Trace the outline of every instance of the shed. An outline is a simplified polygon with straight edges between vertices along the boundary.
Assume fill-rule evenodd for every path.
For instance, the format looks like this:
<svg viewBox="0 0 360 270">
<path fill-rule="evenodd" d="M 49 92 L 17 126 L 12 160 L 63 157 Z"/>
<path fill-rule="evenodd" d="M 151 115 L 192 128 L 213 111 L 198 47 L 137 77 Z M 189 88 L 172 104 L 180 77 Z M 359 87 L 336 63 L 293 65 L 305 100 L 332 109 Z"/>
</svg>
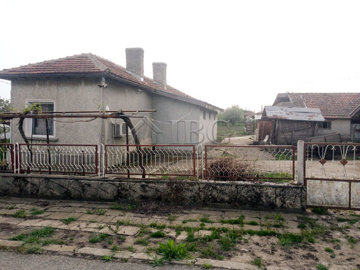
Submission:
<svg viewBox="0 0 360 270">
<path fill-rule="evenodd" d="M 320 109 L 316 108 L 291 107 L 265 106 L 262 116 L 262 121 L 266 121 L 266 123 L 271 123 L 271 125 L 259 125 L 259 129 L 263 126 L 267 126 L 267 131 L 259 130 L 260 134 L 270 135 L 270 141 L 275 144 L 290 144 L 294 145 L 299 139 L 305 140 L 310 137 L 317 136 L 317 122 L 323 122 L 325 120 L 321 113 Z"/>
</svg>

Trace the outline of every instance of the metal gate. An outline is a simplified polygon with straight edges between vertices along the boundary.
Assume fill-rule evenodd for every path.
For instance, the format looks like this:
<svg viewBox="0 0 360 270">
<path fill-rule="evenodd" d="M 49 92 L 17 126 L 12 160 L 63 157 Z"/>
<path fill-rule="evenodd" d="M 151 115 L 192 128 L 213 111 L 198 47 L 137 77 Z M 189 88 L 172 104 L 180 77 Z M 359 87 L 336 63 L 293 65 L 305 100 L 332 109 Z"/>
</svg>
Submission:
<svg viewBox="0 0 360 270">
<path fill-rule="evenodd" d="M 304 175 L 305 185 L 307 189 L 307 207 L 323 207 L 341 209 L 345 209 L 360 210 L 360 144 L 326 143 L 304 143 Z"/>
</svg>

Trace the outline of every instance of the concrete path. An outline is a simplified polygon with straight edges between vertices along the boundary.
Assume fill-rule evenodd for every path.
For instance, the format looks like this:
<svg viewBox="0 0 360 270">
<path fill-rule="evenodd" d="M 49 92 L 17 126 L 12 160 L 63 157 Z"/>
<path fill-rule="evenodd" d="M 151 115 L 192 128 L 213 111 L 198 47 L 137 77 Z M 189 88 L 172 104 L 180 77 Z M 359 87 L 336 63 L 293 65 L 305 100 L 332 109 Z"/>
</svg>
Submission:
<svg viewBox="0 0 360 270">
<path fill-rule="evenodd" d="M 71 262 L 74 257 L 98 260 L 89 262 L 94 265 L 105 266 L 100 269 L 147 269 L 148 264 L 168 265 L 167 255 L 171 257 L 173 266 L 178 264 L 180 268 L 171 267 L 166 269 L 188 269 L 184 265 L 193 267 L 252 270 L 266 267 L 266 269 L 315 269 L 319 265 L 324 265 L 330 269 L 353 269 L 360 268 L 360 211 L 331 211 L 322 216 L 308 212 L 298 213 L 235 209 L 184 209 L 176 206 L 160 205 L 154 208 L 151 202 L 141 205 L 135 205 L 127 203 L 44 200 L 0 197 L 0 249 L 25 254 L 41 253 L 45 255 L 25 257 L 14 254 L 14 260 L 8 259 L 7 253 L 1 253 L 0 262 L 0 269 L 8 269 L 12 261 L 18 270 L 28 265 L 22 260 L 29 258 L 39 267 L 26 269 L 67 269 L 60 266 L 68 260 L 59 259 L 60 268 L 47 268 L 55 266 L 46 258 L 56 255 L 66 256 Z M 134 263 L 146 264 L 145 268 L 119 268 L 126 263 L 137 267 Z M 68 269 L 98 269 L 85 267 L 88 260 L 81 260 L 78 267 Z M 298 268 L 300 260 L 302 268 Z"/>
<path fill-rule="evenodd" d="M 245 136 L 237 137 L 225 138 L 222 143 L 227 143 L 241 145 L 249 145 L 253 143 L 255 135 L 249 135 Z"/>
</svg>

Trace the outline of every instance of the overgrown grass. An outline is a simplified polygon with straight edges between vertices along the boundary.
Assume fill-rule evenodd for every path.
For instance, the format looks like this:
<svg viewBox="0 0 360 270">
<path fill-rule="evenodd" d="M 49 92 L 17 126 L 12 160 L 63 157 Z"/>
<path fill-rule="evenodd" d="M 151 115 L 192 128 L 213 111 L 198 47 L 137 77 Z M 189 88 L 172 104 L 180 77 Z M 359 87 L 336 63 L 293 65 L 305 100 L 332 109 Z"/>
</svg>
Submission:
<svg viewBox="0 0 360 270">
<path fill-rule="evenodd" d="M 45 211 L 46 210 L 41 210 L 36 208 L 32 208 L 30 212 L 30 215 L 33 216 L 39 215 L 44 213 Z"/>
<path fill-rule="evenodd" d="M 23 209 L 21 209 L 17 211 L 13 214 L 13 217 L 18 218 L 25 218 L 26 216 L 26 211 Z"/>
<path fill-rule="evenodd" d="M 102 233 L 98 234 L 93 234 L 89 236 L 89 242 L 92 243 L 97 243 L 102 241 L 109 237 L 110 235 Z"/>
<path fill-rule="evenodd" d="M 175 244 L 173 240 L 169 240 L 165 243 L 160 243 L 159 245 L 158 252 L 163 255 L 164 259 L 171 261 L 174 260 L 181 260 L 185 258 L 188 254 L 188 250 L 187 249 L 186 244 L 182 243 L 183 244 Z"/>
<path fill-rule="evenodd" d="M 11 240 L 15 240 L 22 241 L 26 244 L 35 243 L 43 245 L 48 245 L 57 242 L 58 244 L 57 240 L 49 239 L 44 240 L 41 238 L 47 238 L 51 236 L 52 236 L 55 231 L 55 229 L 51 227 L 45 227 L 40 229 L 34 230 L 31 232 L 27 234 L 20 234 L 9 239 Z"/>
<path fill-rule="evenodd" d="M 258 267 L 259 268 L 261 268 L 263 266 L 262 259 L 261 257 L 257 257 L 250 263 Z"/>
<path fill-rule="evenodd" d="M 162 231 L 157 231 L 150 234 L 151 239 L 152 238 L 161 238 L 165 237 L 165 233 Z"/>
<path fill-rule="evenodd" d="M 329 213 L 327 208 L 321 207 L 315 207 L 311 209 L 312 212 L 319 215 L 328 215 Z"/>
<path fill-rule="evenodd" d="M 67 217 L 69 218 L 61 219 L 61 220 L 64 224 L 68 225 L 72 222 L 76 221 L 78 219 L 74 217 Z"/>
<path fill-rule="evenodd" d="M 223 224 L 237 224 L 242 226 L 244 225 L 244 221 L 245 217 L 243 215 L 238 218 L 234 219 L 224 219 L 220 221 Z"/>
</svg>

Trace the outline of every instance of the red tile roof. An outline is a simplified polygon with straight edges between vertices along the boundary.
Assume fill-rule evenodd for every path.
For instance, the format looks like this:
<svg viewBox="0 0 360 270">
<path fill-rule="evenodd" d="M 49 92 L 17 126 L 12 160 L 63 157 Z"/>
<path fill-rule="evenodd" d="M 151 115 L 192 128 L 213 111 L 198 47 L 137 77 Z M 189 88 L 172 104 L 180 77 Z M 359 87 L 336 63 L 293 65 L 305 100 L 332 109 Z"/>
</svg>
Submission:
<svg viewBox="0 0 360 270">
<path fill-rule="evenodd" d="M 185 101 L 193 101 L 191 102 L 211 109 L 220 109 L 203 101 L 200 101 L 168 85 L 165 88 L 159 84 L 155 83 L 152 79 L 146 77 L 142 80 L 128 72 L 127 72 L 125 68 L 99 56 L 88 53 L 86 54 L 81 54 L 58 59 L 46 61 L 38 63 L 26 65 L 10 69 L 5 69 L 0 72 L 0 78 L 5 79 L 20 77 L 43 75 L 57 75 L 96 74 L 107 74 L 115 76 L 115 77 L 138 85 L 153 90 L 185 98 Z"/>
<path fill-rule="evenodd" d="M 278 95 L 277 99 L 275 100 L 274 105 L 288 106 L 293 105 L 297 107 L 320 108 L 322 115 L 326 118 L 334 118 L 347 119 L 352 117 L 360 108 L 360 93 L 285 93 Z M 284 100 L 284 96 L 288 96 L 289 101 Z"/>
</svg>

